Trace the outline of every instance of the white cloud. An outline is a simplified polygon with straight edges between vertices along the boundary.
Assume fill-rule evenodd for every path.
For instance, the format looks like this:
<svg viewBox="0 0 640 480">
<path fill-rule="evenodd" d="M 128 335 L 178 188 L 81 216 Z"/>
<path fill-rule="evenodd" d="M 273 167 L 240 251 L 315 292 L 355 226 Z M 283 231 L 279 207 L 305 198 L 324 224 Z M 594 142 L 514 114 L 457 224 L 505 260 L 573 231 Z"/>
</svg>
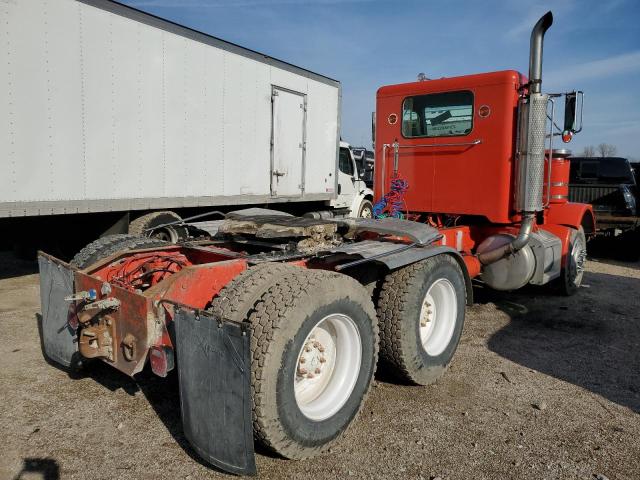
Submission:
<svg viewBox="0 0 640 480">
<path fill-rule="evenodd" d="M 551 71 L 543 75 L 543 82 L 548 88 L 564 86 L 578 82 L 583 83 L 588 80 L 617 76 L 640 71 L 640 50 L 632 52 L 624 53 L 606 58 L 573 65 L 569 65 L 563 68 Z"/>
</svg>

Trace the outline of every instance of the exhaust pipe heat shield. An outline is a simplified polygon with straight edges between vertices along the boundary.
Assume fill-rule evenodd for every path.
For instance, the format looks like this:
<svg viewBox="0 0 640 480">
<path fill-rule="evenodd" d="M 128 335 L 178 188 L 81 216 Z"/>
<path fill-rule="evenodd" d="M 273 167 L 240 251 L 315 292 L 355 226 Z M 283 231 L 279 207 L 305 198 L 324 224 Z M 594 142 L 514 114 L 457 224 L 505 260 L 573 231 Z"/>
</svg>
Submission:
<svg viewBox="0 0 640 480">
<path fill-rule="evenodd" d="M 549 96 L 545 94 L 531 94 L 526 102 L 520 103 L 520 118 L 519 147 L 517 168 L 518 174 L 516 201 L 516 211 L 523 212 L 537 212 L 543 210 L 543 193 L 547 113 L 547 108 Z"/>
</svg>

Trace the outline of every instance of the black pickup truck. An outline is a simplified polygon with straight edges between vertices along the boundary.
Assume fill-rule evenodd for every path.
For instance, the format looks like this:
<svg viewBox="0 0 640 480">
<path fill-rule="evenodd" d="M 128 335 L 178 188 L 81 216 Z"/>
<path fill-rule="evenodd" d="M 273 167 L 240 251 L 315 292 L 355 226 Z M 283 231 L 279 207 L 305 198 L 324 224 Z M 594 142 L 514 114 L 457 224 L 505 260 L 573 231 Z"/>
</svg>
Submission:
<svg viewBox="0 0 640 480">
<path fill-rule="evenodd" d="M 626 158 L 618 157 L 570 157 L 569 200 L 573 202 L 589 203 L 593 206 L 596 217 L 597 233 L 601 236 L 618 237 L 622 244 L 625 258 L 636 259 L 640 254 L 640 204 L 639 191 L 631 164 Z"/>
</svg>

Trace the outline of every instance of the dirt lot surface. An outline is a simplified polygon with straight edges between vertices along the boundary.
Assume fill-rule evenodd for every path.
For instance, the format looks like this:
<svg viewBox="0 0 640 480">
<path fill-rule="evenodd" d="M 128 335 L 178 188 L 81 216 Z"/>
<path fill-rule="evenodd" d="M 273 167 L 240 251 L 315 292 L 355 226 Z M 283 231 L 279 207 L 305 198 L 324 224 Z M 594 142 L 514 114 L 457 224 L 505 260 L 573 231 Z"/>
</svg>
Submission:
<svg viewBox="0 0 640 480">
<path fill-rule="evenodd" d="M 537 288 L 513 295 L 476 291 L 476 304 L 469 308 L 463 337 L 450 371 L 434 387 L 401 386 L 380 374 L 360 416 L 332 452 L 309 461 L 293 462 L 258 454 L 257 461 L 260 479 L 301 478 L 493 479 L 516 478 L 549 479 L 640 478 L 640 264 L 619 264 L 589 261 L 584 287 L 574 298 L 559 297 Z M 98 363 L 82 375 L 70 375 L 44 361 L 38 336 L 39 286 L 34 265 L 0 253 L 0 450 L 0 478 L 154 479 L 232 478 L 202 465 L 182 434 L 176 380 L 160 380 L 144 373 L 136 382 Z"/>
</svg>

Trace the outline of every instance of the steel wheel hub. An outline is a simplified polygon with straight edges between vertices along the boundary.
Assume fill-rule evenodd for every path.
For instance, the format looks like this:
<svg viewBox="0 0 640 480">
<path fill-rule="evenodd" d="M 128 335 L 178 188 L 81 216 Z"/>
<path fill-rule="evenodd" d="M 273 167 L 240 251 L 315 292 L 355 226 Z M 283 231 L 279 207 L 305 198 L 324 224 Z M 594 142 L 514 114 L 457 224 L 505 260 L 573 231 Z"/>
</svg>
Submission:
<svg viewBox="0 0 640 480">
<path fill-rule="evenodd" d="M 362 359 L 362 346 L 359 331 L 351 318 L 341 314 L 334 314 L 326 317 L 316 324 L 307 337 L 298 355 L 294 377 L 294 391 L 296 402 L 302 413 L 308 418 L 315 421 L 325 420 L 335 414 L 348 400 L 358 378 Z"/>
<path fill-rule="evenodd" d="M 441 278 L 434 282 L 430 287 L 425 295 L 421 309 L 419 321 L 420 321 L 419 328 L 420 340 L 423 347 L 427 354 L 434 356 L 440 355 L 446 348 L 449 344 L 454 333 L 457 317 L 457 298 L 455 289 L 450 281 L 444 278 Z"/>
</svg>

